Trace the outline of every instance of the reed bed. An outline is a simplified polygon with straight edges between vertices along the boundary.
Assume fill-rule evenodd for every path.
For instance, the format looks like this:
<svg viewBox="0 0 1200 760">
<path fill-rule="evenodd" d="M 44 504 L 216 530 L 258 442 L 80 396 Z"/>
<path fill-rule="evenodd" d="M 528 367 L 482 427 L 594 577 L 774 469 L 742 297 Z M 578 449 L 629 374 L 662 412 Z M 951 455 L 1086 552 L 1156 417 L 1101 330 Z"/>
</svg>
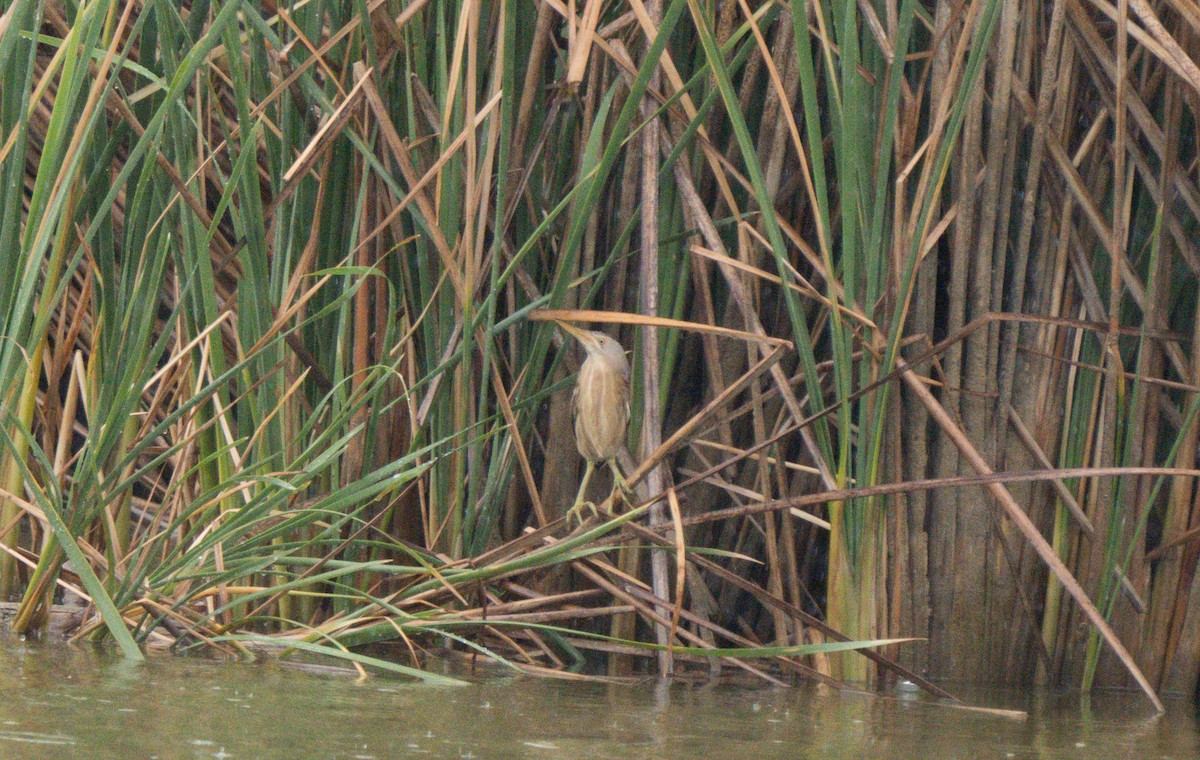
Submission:
<svg viewBox="0 0 1200 760">
<path fill-rule="evenodd" d="M 771 682 L 809 677 L 835 686 L 907 678 L 942 696 L 933 680 L 1140 687 L 1156 705 L 1161 691 L 1195 692 L 1200 681 L 1199 514 L 1194 505 L 1200 398 L 1197 145 L 1200 15 L 1184 0 L 1010 2 L 598 0 L 217 2 L 14 0 L 0 18 L 0 593 L 16 601 L 15 629 L 41 630 L 57 603 L 82 606 L 73 637 L 111 640 L 132 658 L 148 645 L 225 652 L 313 652 L 431 680 L 427 652 L 447 648 L 541 674 L 748 673 Z M 549 320 L 552 316 L 602 326 L 631 349 L 634 416 L 623 466 L 635 494 L 580 528 L 562 519 L 579 483 L 569 388 L 580 357 Z"/>
</svg>

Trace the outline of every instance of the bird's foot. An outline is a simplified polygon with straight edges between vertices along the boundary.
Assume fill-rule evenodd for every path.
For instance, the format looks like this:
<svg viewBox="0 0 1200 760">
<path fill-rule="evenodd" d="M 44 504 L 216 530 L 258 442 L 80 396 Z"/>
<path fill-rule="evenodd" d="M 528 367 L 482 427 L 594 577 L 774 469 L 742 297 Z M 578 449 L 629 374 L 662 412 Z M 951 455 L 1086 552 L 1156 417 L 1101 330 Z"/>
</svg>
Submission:
<svg viewBox="0 0 1200 760">
<path fill-rule="evenodd" d="M 583 514 L 583 508 L 585 507 L 591 512 L 591 516 L 599 517 L 599 511 L 594 503 L 587 501 L 579 500 L 567 511 L 566 518 L 570 521 L 577 522 L 578 526 L 581 526 L 587 521 Z"/>
<path fill-rule="evenodd" d="M 618 503 L 624 504 L 627 508 L 636 504 L 634 491 L 622 479 L 615 482 L 608 498 L 604 503 L 612 505 L 609 511 L 615 513 L 615 508 Z"/>
</svg>

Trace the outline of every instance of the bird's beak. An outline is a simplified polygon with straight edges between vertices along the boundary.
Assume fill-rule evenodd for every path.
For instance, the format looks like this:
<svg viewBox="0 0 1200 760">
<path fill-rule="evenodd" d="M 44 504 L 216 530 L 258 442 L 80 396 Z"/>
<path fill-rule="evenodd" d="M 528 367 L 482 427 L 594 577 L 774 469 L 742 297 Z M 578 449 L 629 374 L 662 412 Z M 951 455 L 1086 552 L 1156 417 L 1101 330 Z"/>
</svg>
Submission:
<svg viewBox="0 0 1200 760">
<path fill-rule="evenodd" d="M 586 346 L 590 342 L 591 336 L 581 329 L 569 323 L 559 320 L 554 320 L 555 323 L 566 332 L 575 338 L 581 343 Z"/>
</svg>

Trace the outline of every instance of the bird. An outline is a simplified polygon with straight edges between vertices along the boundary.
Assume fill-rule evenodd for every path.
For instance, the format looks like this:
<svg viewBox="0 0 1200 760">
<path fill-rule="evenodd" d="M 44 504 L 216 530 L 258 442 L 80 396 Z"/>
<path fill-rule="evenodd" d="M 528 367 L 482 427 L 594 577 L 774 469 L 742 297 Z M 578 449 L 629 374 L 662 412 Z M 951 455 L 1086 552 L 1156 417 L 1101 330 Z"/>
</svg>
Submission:
<svg viewBox="0 0 1200 760">
<path fill-rule="evenodd" d="M 619 341 L 602 332 L 584 330 L 562 321 L 554 320 L 562 329 L 579 341 L 588 354 L 579 371 L 573 396 L 574 428 L 577 448 L 586 465 L 585 470 L 575 502 L 566 515 L 582 520 L 581 509 L 586 503 L 594 515 L 598 515 L 595 505 L 584 501 L 587 486 L 597 464 L 607 463 L 614 475 L 614 492 L 625 483 L 615 459 L 624 446 L 630 415 L 630 367 L 625 353 Z"/>
</svg>

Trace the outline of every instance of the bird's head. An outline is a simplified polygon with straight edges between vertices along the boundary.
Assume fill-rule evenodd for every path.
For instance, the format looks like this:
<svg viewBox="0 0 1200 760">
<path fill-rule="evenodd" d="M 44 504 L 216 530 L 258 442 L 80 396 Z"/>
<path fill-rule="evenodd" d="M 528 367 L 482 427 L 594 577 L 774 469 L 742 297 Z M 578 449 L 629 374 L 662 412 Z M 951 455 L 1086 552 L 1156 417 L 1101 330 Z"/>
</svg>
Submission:
<svg viewBox="0 0 1200 760">
<path fill-rule="evenodd" d="M 610 336 L 602 332 L 584 330 L 565 322 L 556 320 L 557 324 L 566 332 L 574 337 L 583 345 L 589 357 L 601 360 L 608 366 L 621 371 L 628 377 L 629 371 L 629 364 L 623 348 L 619 342 Z"/>
</svg>

